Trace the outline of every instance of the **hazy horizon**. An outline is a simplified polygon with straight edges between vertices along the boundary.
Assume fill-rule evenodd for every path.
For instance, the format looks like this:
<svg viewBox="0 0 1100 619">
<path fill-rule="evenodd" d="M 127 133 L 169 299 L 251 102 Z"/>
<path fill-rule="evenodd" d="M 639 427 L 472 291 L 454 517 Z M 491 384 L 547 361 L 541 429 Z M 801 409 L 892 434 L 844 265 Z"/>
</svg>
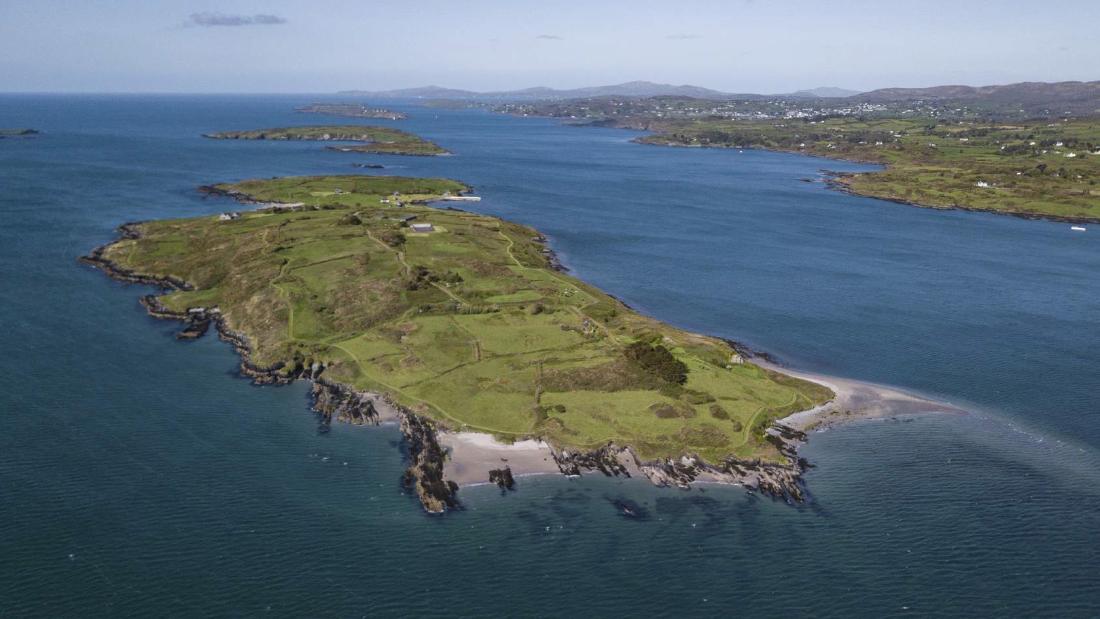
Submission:
<svg viewBox="0 0 1100 619">
<path fill-rule="evenodd" d="M 669 3 L 608 1 L 594 4 L 474 1 L 460 5 L 436 0 L 360 3 L 349 0 L 250 2 L 146 2 L 127 0 L 95 5 L 69 0 L 8 0 L 0 10 L 0 69 L 4 92 L 161 93 L 331 93 L 343 90 L 386 90 L 431 85 L 477 91 L 513 90 L 539 86 L 563 89 L 642 81 L 699 86 L 732 93 L 781 93 L 827 86 L 863 91 L 886 87 L 918 87 L 951 84 L 985 85 L 1027 81 L 1089 81 L 1099 79 L 1100 49 L 1087 43 L 1100 16 L 1100 4 L 1074 0 L 1036 5 L 1016 0 L 1000 3 L 930 1 L 919 6 L 887 6 L 861 0 L 828 6 L 802 1 L 779 4 L 753 0 Z"/>
</svg>

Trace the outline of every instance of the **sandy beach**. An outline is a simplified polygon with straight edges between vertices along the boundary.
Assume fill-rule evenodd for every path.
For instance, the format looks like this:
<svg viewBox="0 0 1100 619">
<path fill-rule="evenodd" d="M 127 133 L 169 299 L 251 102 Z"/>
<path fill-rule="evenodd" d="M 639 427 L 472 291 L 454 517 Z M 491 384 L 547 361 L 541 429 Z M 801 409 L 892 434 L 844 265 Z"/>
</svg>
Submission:
<svg viewBox="0 0 1100 619">
<path fill-rule="evenodd" d="M 932 413 L 965 414 L 965 410 L 946 402 L 934 400 L 906 392 L 894 387 L 850 379 L 794 370 L 761 361 L 753 360 L 762 367 L 827 386 L 837 395 L 833 400 L 820 406 L 793 414 L 780 420 L 782 424 L 806 432 L 861 419 L 885 418 Z"/>
<path fill-rule="evenodd" d="M 515 477 L 546 474 L 561 474 L 549 446 L 546 442 L 530 439 L 508 444 L 500 442 L 491 435 L 469 432 L 440 432 L 437 438 L 440 444 L 449 451 L 449 457 L 445 464 L 446 478 L 463 486 L 489 483 L 488 474 L 490 470 L 510 467 Z"/>
</svg>

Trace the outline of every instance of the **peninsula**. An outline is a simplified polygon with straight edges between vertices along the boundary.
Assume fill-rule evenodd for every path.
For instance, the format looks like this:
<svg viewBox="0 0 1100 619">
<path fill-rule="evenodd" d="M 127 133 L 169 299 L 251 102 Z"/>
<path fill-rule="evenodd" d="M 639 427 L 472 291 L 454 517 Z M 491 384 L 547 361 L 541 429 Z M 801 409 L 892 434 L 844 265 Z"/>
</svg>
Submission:
<svg viewBox="0 0 1100 619">
<path fill-rule="evenodd" d="M 760 148 L 885 165 L 882 172 L 831 174 L 833 186 L 860 195 L 931 208 L 972 210 L 1072 222 L 1100 222 L 1100 121 L 1080 120 L 985 123 L 967 122 L 939 123 L 928 120 L 833 118 L 816 122 L 696 121 L 648 124 L 656 133 L 637 139 L 639 143 L 689 147 Z"/>
<path fill-rule="evenodd" d="M 258 206 L 257 210 L 185 219 L 127 224 L 122 237 L 84 259 L 121 280 L 161 286 L 164 293 L 143 299 L 152 315 L 184 321 L 183 339 L 199 337 L 212 325 L 243 354 L 242 373 L 265 385 L 303 379 L 314 381 L 314 408 L 325 419 L 358 423 L 399 422 L 409 447 L 410 465 L 405 479 L 430 512 L 458 505 L 448 449 L 460 437 L 484 435 L 505 460 L 510 445 L 538 445 L 554 469 L 570 475 L 593 469 L 609 474 L 640 472 L 658 484 L 685 484 L 699 478 L 738 483 L 793 501 L 803 500 L 800 478 L 805 463 L 793 452 L 802 432 L 775 422 L 793 413 L 818 407 L 835 398 L 830 388 L 752 362 L 747 351 L 720 339 L 685 332 L 637 313 L 614 298 L 562 272 L 538 231 L 489 216 L 425 204 L 458 197 L 469 189 L 455 180 L 380 176 L 319 176 L 255 180 L 205 187 L 204 191 Z M 513 485 L 511 465 L 494 456 L 473 477 L 467 470 L 462 481 Z"/>
<path fill-rule="evenodd" d="M 830 185 L 851 193 L 924 207 L 971 210 L 1071 222 L 1100 222 L 1100 119 L 1093 94 L 1100 83 L 1093 83 L 1079 96 L 1062 101 L 1052 94 L 1041 98 L 1045 108 L 1008 87 L 994 93 L 1014 92 L 1011 99 L 992 99 L 976 93 L 972 99 L 936 100 L 935 89 L 872 93 L 847 98 L 811 100 L 780 97 L 722 101 L 675 97 L 586 99 L 498 105 L 495 109 L 506 114 L 552 116 L 570 123 L 618 127 L 652 132 L 634 141 L 667 146 L 773 150 L 884 165 L 880 172 L 830 174 Z"/>
<path fill-rule="evenodd" d="M 339 125 L 335 126 L 307 126 L 224 132 L 205 134 L 204 137 L 225 140 L 251 140 L 349 142 L 357 142 L 361 144 L 327 147 L 331 150 L 362 153 L 425 156 L 443 155 L 449 152 L 436 144 L 411 133 L 388 127 L 357 125 Z"/>
<path fill-rule="evenodd" d="M 358 104 L 336 103 L 316 103 L 296 108 L 295 112 L 344 117 L 395 120 L 403 120 L 407 118 L 406 114 L 382 108 L 374 108 Z"/>
</svg>

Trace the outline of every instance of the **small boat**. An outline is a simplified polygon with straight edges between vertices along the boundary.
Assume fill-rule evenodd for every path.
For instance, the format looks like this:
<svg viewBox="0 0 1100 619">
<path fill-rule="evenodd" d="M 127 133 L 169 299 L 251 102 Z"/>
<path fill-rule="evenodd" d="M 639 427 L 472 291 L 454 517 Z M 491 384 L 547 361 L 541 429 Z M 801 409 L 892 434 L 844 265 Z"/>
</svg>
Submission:
<svg viewBox="0 0 1100 619">
<path fill-rule="evenodd" d="M 1071 230 L 1074 231 L 1083 232 L 1087 231 L 1087 228 L 1083 226 L 1079 226 L 1073 225 L 1075 226 L 1071 226 Z"/>
</svg>

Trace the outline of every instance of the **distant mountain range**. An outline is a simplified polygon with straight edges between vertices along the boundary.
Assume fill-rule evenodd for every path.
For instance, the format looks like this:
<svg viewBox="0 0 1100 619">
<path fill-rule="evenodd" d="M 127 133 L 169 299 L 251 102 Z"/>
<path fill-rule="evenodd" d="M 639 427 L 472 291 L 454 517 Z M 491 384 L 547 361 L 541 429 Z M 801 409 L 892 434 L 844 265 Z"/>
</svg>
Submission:
<svg viewBox="0 0 1100 619">
<path fill-rule="evenodd" d="M 860 91 L 851 90 L 835 87 L 819 87 L 814 89 L 804 90 L 800 90 L 789 94 L 786 96 L 801 98 L 840 98 L 851 97 L 860 94 Z"/>
<path fill-rule="evenodd" d="M 1100 81 L 1085 82 L 1075 81 L 1049 83 L 1043 82 L 1024 82 L 1005 85 L 996 85 L 975 87 L 962 85 L 949 85 L 924 88 L 885 88 L 862 93 L 859 98 L 870 101 L 898 101 L 919 99 L 942 100 L 977 100 L 1022 101 L 1044 101 L 1074 99 L 1084 99 L 1100 100 Z"/>
<path fill-rule="evenodd" d="M 808 98 L 842 97 L 854 95 L 859 92 L 832 87 L 825 87 L 778 95 L 769 95 L 728 93 L 696 86 L 663 84 L 644 81 L 633 81 L 615 85 L 568 89 L 558 89 L 539 87 L 507 91 L 480 92 L 434 86 L 381 91 L 364 91 L 360 90 L 344 91 L 337 94 L 378 99 L 401 98 L 460 99 L 495 100 L 577 99 L 609 96 L 645 98 L 661 96 L 709 99 L 750 99 L 777 96 Z"/>
<path fill-rule="evenodd" d="M 1030 112 L 1048 108 L 1051 112 L 1094 113 L 1100 112 L 1100 81 L 1083 82 L 1071 81 L 1054 83 L 1032 82 L 975 87 L 960 85 L 951 85 L 926 88 L 888 88 L 862 93 L 858 99 L 871 102 L 886 102 L 916 100 L 926 100 L 984 104 L 1004 106 L 1017 106 Z"/>
<path fill-rule="evenodd" d="M 375 99 L 405 98 L 502 101 L 561 100 L 606 97 L 667 97 L 723 100 L 806 99 L 810 100 L 835 99 L 871 103 L 890 103 L 910 101 L 937 102 L 944 105 L 983 107 L 993 110 L 1040 115 L 1059 114 L 1091 115 L 1100 113 L 1100 81 L 1082 82 L 1027 82 L 1004 85 L 980 86 L 951 85 L 922 88 L 885 88 L 862 93 L 835 87 L 822 87 L 781 94 L 768 95 L 724 92 L 696 86 L 663 84 L 644 81 L 634 81 L 615 85 L 570 89 L 539 87 L 508 91 L 480 92 L 434 86 L 384 91 L 345 91 L 338 94 Z"/>
</svg>

